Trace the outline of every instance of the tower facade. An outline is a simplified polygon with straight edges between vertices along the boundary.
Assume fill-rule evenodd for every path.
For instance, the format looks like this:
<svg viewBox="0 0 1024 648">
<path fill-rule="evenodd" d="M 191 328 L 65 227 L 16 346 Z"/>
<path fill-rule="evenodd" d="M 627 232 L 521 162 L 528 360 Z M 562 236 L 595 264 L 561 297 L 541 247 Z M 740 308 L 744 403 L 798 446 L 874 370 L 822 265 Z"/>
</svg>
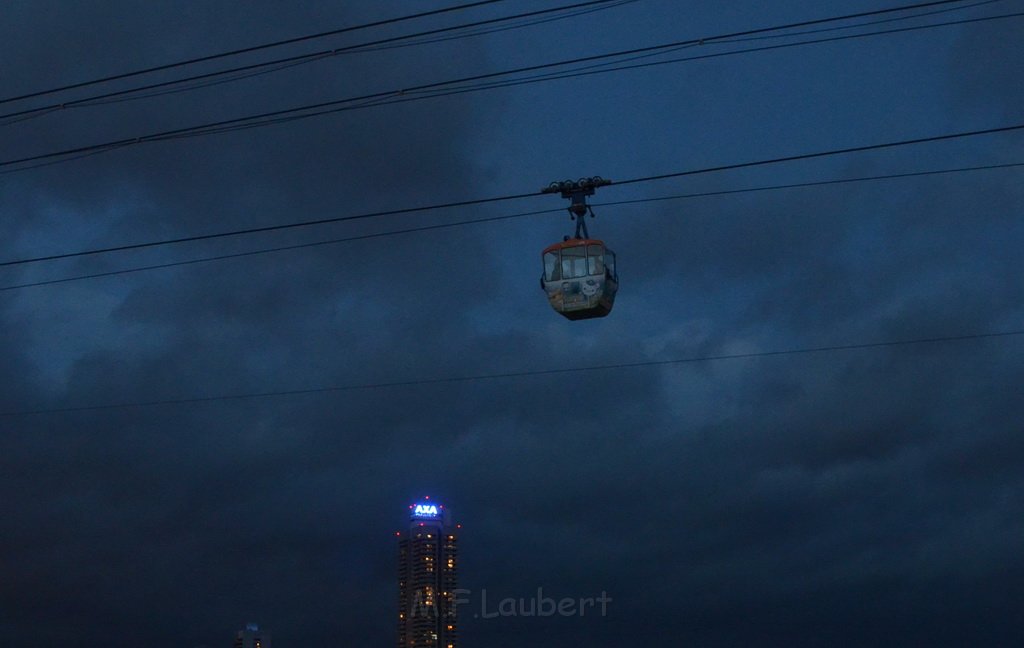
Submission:
<svg viewBox="0 0 1024 648">
<path fill-rule="evenodd" d="M 398 648 L 458 648 L 455 597 L 457 578 L 457 526 L 452 524 L 450 512 L 438 503 L 427 498 L 409 507 L 410 517 L 408 529 L 399 533 L 399 575 Z"/>
<path fill-rule="evenodd" d="M 250 623 L 242 630 L 237 633 L 235 640 L 233 644 L 233 648 L 272 648 L 271 643 L 271 635 L 265 631 L 262 631 L 258 625 Z"/>
</svg>

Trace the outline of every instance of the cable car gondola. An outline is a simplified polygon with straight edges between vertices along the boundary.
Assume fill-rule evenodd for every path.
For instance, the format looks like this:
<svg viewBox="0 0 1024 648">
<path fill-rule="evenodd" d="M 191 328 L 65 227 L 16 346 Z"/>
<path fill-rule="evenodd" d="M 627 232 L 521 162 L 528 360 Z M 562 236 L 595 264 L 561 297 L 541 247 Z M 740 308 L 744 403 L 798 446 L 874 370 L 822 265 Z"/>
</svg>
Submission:
<svg viewBox="0 0 1024 648">
<path fill-rule="evenodd" d="M 603 317 L 611 312 L 618 287 L 618 280 L 615 270 L 615 255 L 600 239 L 570 239 L 548 246 L 543 252 L 544 274 L 542 278 L 542 285 L 553 308 L 568 319 L 574 320 Z"/>
<path fill-rule="evenodd" d="M 553 309 L 568 319 L 577 320 L 604 317 L 611 312 L 618 287 L 615 254 L 602 240 L 590 238 L 584 219 L 588 211 L 593 218 L 593 211 L 586 202 L 586 196 L 593 195 L 595 187 L 606 185 L 611 182 L 598 177 L 553 183 L 543 191 L 547 193 L 560 192 L 563 197 L 571 199 L 570 214 L 576 221 L 575 237 L 564 237 L 563 241 L 546 247 L 542 253 L 543 270 L 541 284 Z"/>
</svg>

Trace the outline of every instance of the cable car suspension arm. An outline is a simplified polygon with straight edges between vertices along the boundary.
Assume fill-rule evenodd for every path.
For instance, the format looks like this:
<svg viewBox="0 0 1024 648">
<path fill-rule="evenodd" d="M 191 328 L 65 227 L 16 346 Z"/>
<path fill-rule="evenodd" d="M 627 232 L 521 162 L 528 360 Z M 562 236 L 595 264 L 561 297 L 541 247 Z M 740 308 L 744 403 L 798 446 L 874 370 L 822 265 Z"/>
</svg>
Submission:
<svg viewBox="0 0 1024 648">
<path fill-rule="evenodd" d="M 571 203 L 568 209 L 571 219 L 576 221 L 575 239 L 588 239 L 589 235 L 585 219 L 587 212 L 592 218 L 595 216 L 591 206 L 587 203 L 586 198 L 594 194 L 596 188 L 608 185 L 613 182 L 598 176 L 581 178 L 577 181 L 569 180 L 554 182 L 542 189 L 541 193 L 560 193 L 563 198 L 569 199 Z"/>
</svg>

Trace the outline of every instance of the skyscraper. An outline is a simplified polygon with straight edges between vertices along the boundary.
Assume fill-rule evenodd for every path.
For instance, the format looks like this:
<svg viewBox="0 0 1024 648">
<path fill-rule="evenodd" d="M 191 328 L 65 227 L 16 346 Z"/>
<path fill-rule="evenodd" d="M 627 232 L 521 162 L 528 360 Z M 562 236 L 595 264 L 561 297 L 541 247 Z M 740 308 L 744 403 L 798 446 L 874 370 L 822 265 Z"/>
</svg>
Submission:
<svg viewBox="0 0 1024 648">
<path fill-rule="evenodd" d="M 449 511 L 428 498 L 410 506 L 410 522 L 407 531 L 396 533 L 399 537 L 399 587 L 398 648 L 457 648 L 457 629 L 455 603 L 457 583 L 457 526 L 453 526 Z"/>
<path fill-rule="evenodd" d="M 261 630 L 257 624 L 249 623 L 244 630 L 240 630 L 237 634 L 232 648 L 271 648 L 271 638 L 269 634 Z"/>
</svg>

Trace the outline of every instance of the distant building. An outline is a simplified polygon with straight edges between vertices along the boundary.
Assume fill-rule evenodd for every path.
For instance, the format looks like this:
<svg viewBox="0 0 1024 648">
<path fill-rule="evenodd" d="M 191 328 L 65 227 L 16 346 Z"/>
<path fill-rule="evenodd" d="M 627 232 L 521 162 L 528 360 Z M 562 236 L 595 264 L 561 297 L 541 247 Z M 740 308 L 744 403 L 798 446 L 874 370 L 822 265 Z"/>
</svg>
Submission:
<svg viewBox="0 0 1024 648">
<path fill-rule="evenodd" d="M 271 637 L 269 633 L 260 629 L 258 625 L 249 623 L 244 630 L 240 630 L 237 634 L 232 648 L 272 648 L 271 643 Z"/>
<path fill-rule="evenodd" d="M 457 583 L 457 526 L 452 525 L 450 512 L 442 506 L 427 498 L 410 506 L 410 522 L 407 531 L 399 533 L 399 587 L 398 648 L 457 648 L 457 631 L 455 603 Z"/>
</svg>

